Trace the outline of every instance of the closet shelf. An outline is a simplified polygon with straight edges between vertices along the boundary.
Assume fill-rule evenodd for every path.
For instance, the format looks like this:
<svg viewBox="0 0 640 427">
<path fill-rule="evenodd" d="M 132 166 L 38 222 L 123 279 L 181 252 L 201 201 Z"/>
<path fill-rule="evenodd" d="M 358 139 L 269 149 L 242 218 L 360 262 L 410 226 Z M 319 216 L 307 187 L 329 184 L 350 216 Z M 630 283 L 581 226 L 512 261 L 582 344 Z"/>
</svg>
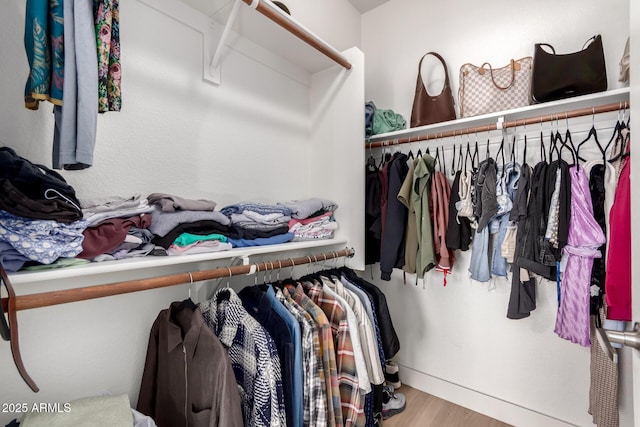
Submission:
<svg viewBox="0 0 640 427">
<path fill-rule="evenodd" d="M 586 110 L 598 112 L 597 107 L 602 106 L 609 106 L 616 107 L 616 103 L 620 108 L 629 107 L 630 89 L 626 87 L 609 91 L 538 104 L 477 116 L 465 118 L 387 133 L 374 135 L 365 142 L 366 146 L 373 148 L 385 145 L 393 145 L 397 143 L 406 143 L 421 140 L 473 133 L 474 128 L 478 132 L 485 132 L 489 130 L 501 129 L 503 123 L 523 120 L 538 116 L 557 115 L 557 120 L 564 120 L 566 111 L 575 111 L 584 109 L 586 114 L 579 115 L 591 115 Z"/>
<path fill-rule="evenodd" d="M 195 263 L 230 260 L 237 257 L 250 257 L 260 255 L 299 251 L 314 248 L 344 248 L 348 241 L 344 239 L 327 239 L 323 240 L 300 242 L 290 242 L 282 244 L 233 249 L 226 251 L 178 256 L 149 256 L 145 257 L 92 263 L 78 266 L 74 266 L 43 271 L 19 271 L 8 275 L 11 282 L 19 290 L 20 286 L 37 283 L 42 283 L 53 280 L 94 276 L 99 275 L 105 275 L 127 271 L 133 271 L 172 266 L 179 266 L 183 271 L 192 268 Z"/>
</svg>

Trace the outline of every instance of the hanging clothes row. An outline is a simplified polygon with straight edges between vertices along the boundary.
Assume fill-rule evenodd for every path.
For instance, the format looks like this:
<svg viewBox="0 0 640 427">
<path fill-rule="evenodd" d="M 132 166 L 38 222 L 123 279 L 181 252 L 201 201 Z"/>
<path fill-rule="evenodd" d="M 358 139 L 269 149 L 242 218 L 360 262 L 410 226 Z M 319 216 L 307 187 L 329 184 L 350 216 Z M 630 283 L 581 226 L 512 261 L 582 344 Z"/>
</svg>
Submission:
<svg viewBox="0 0 640 427">
<path fill-rule="evenodd" d="M 589 340 L 589 314 L 597 314 L 607 282 L 611 290 L 606 302 L 610 305 L 608 319 L 629 319 L 630 281 L 627 276 L 630 269 L 629 244 L 624 241 L 616 247 L 616 257 L 605 257 L 605 235 L 626 223 L 621 214 L 629 215 L 623 201 L 624 188 L 616 185 L 626 162 L 630 140 L 629 122 L 620 117 L 606 146 L 600 143 L 594 123 L 586 139 L 575 145 L 569 126 L 562 134 L 557 127 L 547 138 L 541 131 L 538 139 L 540 160 L 532 167 L 527 162 L 527 134 L 522 145 L 522 161 L 518 163 L 515 136 L 509 151 L 503 138 L 493 159 L 488 142 L 483 160 L 478 144 L 454 147 L 450 165 L 454 183 L 449 187 L 443 150 L 436 148 L 435 157 L 427 152 L 385 154 L 379 164 L 371 155 L 366 164 L 366 264 L 380 262 L 381 280 L 390 280 L 392 268 L 401 268 L 407 273 L 416 273 L 418 278 L 431 269 L 444 272 L 444 284 L 455 259 L 454 251 L 471 249 L 469 275 L 476 282 L 490 282 L 495 277 L 507 277 L 510 268 L 512 289 L 506 317 L 514 319 L 527 317 L 535 307 L 536 276 L 557 282 L 559 310 L 556 332 L 567 339 L 587 345 Z M 572 303 L 574 287 L 578 287 L 581 332 L 567 330 L 566 316 L 575 318 L 576 313 L 568 313 L 561 297 L 563 280 L 567 306 Z M 615 283 L 605 280 L 604 270 L 614 270 Z M 599 152 L 599 159 L 586 161 L 585 152 Z M 620 267 L 605 267 L 609 262 Z M 595 260 L 595 268 L 591 274 L 591 264 Z M 609 213 L 615 214 L 615 221 L 611 220 Z"/>
<path fill-rule="evenodd" d="M 212 298 L 196 305 L 190 299 L 175 303 L 161 312 L 152 328 L 137 409 L 153 418 L 160 427 L 185 423 L 189 425 L 302 426 L 373 426 L 384 416 L 385 400 L 401 398 L 383 389 L 385 361 L 399 352 L 399 345 L 383 292 L 376 286 L 358 277 L 354 271 L 344 267 L 307 275 L 297 280 L 288 279 L 268 284 L 247 286 L 237 293 L 229 286 L 216 291 Z"/>
</svg>

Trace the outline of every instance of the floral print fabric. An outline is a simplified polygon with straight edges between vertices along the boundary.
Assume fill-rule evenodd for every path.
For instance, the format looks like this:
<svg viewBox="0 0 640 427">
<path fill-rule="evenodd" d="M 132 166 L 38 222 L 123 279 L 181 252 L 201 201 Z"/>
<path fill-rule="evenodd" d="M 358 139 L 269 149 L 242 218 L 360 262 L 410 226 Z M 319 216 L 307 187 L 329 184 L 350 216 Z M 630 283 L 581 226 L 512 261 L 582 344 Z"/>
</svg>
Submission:
<svg viewBox="0 0 640 427">
<path fill-rule="evenodd" d="M 121 74 L 120 51 L 119 22 L 119 0 L 94 0 L 94 9 L 98 62 L 98 74 L 99 112 L 102 113 L 109 111 L 120 111 L 121 107 Z"/>
</svg>

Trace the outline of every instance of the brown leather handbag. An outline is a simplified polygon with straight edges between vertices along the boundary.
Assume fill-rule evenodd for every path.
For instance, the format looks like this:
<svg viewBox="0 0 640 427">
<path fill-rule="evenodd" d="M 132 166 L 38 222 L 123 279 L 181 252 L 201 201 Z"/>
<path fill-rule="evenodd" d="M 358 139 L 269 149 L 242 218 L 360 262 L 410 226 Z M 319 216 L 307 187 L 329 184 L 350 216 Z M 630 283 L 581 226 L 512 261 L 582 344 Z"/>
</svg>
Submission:
<svg viewBox="0 0 640 427">
<path fill-rule="evenodd" d="M 544 43 L 535 44 L 533 66 L 531 96 L 534 102 L 545 102 L 603 91 L 607 90 L 607 81 L 605 61 L 601 36 L 597 35 L 587 41 L 588 46 L 579 51 L 567 54 L 557 54 L 551 45 Z M 542 46 L 550 48 L 552 53 L 545 51 Z"/>
<path fill-rule="evenodd" d="M 443 58 L 438 54 L 434 52 L 427 52 L 421 59 L 419 63 L 416 87 L 410 122 L 410 127 L 415 127 L 452 120 L 456 120 L 456 115 L 453 97 L 449 80 L 447 66 Z M 439 59 L 443 66 L 445 71 L 445 79 L 444 86 L 440 94 L 436 95 L 430 95 L 427 91 L 422 78 L 421 73 L 422 61 L 428 55 L 432 55 Z"/>
</svg>

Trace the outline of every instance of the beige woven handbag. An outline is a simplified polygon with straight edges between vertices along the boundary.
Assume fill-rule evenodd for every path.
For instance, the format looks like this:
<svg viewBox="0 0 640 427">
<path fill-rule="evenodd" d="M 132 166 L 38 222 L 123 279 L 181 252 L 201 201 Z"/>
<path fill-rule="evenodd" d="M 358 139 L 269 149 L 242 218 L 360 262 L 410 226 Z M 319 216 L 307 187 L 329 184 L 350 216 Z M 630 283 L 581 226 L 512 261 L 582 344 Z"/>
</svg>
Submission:
<svg viewBox="0 0 640 427">
<path fill-rule="evenodd" d="M 469 63 L 464 64 L 460 69 L 459 105 L 460 105 L 460 117 L 468 117 L 530 105 L 531 93 L 532 57 L 526 57 L 516 60 L 511 60 L 509 65 L 499 68 L 492 68 L 488 62 L 479 67 Z"/>
</svg>

